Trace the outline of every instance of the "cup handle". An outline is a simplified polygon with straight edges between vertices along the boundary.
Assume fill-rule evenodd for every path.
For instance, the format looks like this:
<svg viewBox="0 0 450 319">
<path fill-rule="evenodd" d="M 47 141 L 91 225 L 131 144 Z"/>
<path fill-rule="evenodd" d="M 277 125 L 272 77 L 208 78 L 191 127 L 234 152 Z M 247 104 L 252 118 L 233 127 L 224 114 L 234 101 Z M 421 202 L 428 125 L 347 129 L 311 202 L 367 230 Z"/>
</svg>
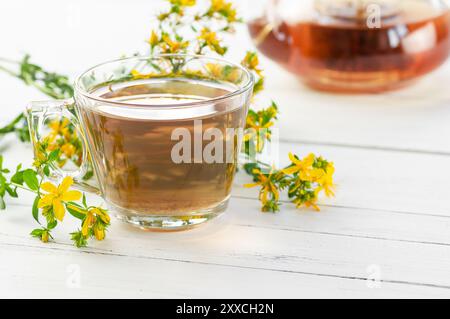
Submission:
<svg viewBox="0 0 450 319">
<path fill-rule="evenodd" d="M 65 177 L 69 176 L 73 178 L 75 187 L 83 191 L 100 194 L 100 189 L 83 181 L 83 176 L 89 171 L 89 155 L 86 141 L 78 119 L 74 112 L 74 107 L 75 103 L 73 99 L 66 99 L 64 100 L 41 101 L 31 102 L 27 109 L 27 115 L 29 130 L 35 158 L 39 158 L 41 150 L 39 148 L 38 143 L 44 140 L 48 135 L 43 135 L 43 131 L 47 120 L 50 118 L 67 118 L 74 126 L 82 145 L 82 160 L 78 170 L 68 172 L 64 170 L 54 163 L 49 163 L 51 170 L 48 178 L 56 182 L 58 182 Z"/>
</svg>

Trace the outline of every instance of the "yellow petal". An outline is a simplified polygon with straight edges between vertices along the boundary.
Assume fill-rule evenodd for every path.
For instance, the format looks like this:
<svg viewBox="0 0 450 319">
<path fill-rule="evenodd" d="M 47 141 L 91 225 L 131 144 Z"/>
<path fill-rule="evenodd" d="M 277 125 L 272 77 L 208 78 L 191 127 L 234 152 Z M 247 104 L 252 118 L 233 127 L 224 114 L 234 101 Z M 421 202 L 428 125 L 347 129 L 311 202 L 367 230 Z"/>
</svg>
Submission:
<svg viewBox="0 0 450 319">
<path fill-rule="evenodd" d="M 100 227 L 94 227 L 94 234 L 97 240 L 101 241 L 105 238 L 105 234 L 104 230 L 99 228 Z"/>
<path fill-rule="evenodd" d="M 87 214 L 87 211 L 86 210 L 74 205 L 69 204 L 68 207 L 71 209 L 83 214 Z"/>
<path fill-rule="evenodd" d="M 262 127 L 264 128 L 269 128 L 273 126 L 275 124 L 273 122 L 269 122 Z"/>
<path fill-rule="evenodd" d="M 102 213 L 104 214 L 99 215 L 100 219 L 105 223 L 108 224 L 110 223 L 110 219 L 109 215 L 106 214 L 106 213 Z"/>
<path fill-rule="evenodd" d="M 110 218 L 108 214 L 104 210 L 97 208 L 95 208 L 97 212 L 96 213 L 96 214 L 104 223 L 109 224 L 110 222 Z"/>
<path fill-rule="evenodd" d="M 69 176 L 68 176 L 66 177 L 65 177 L 60 185 L 59 184 L 58 190 L 60 194 L 62 194 L 66 192 L 73 184 L 73 178 Z"/>
<path fill-rule="evenodd" d="M 261 202 L 265 205 L 268 201 L 268 192 L 267 188 L 264 188 L 264 189 L 261 194 L 261 198 L 260 196 Z"/>
<path fill-rule="evenodd" d="M 49 182 L 46 182 L 41 184 L 41 189 L 47 192 L 51 193 L 55 193 L 57 192 L 57 188 L 53 183 Z"/>
<path fill-rule="evenodd" d="M 247 188 L 251 188 L 256 187 L 260 185 L 259 183 L 254 183 L 250 184 L 245 184 L 244 187 Z"/>
<path fill-rule="evenodd" d="M 275 185 L 271 184 L 271 189 L 274 196 L 274 199 L 277 200 L 279 199 L 279 192 Z"/>
<path fill-rule="evenodd" d="M 289 153 L 289 158 L 291 161 L 293 163 L 298 165 L 301 164 L 301 161 L 297 159 L 294 155 L 295 154 Z"/>
<path fill-rule="evenodd" d="M 86 217 L 86 218 L 83 223 L 82 226 L 82 232 L 83 236 L 87 236 L 88 235 L 89 221 L 89 217 Z"/>
<path fill-rule="evenodd" d="M 293 166 L 282 170 L 283 173 L 289 175 L 293 174 L 299 171 L 300 170 L 297 166 Z"/>
<path fill-rule="evenodd" d="M 72 191 L 68 191 L 63 194 L 62 193 L 61 200 L 64 201 L 75 201 L 80 200 L 82 196 L 81 192 L 73 190 Z"/>
<path fill-rule="evenodd" d="M 41 208 L 52 205 L 53 200 L 54 198 L 54 196 L 50 194 L 51 195 L 46 195 L 39 200 L 38 204 L 38 208 Z"/>
<path fill-rule="evenodd" d="M 303 160 L 303 164 L 306 166 L 310 166 L 314 163 L 315 157 L 316 156 L 312 153 L 310 154 L 306 157 Z"/>
<path fill-rule="evenodd" d="M 65 209 L 63 205 L 59 199 L 55 199 L 53 202 L 53 207 L 55 218 L 60 221 L 62 221 L 64 217 L 65 213 Z"/>
</svg>

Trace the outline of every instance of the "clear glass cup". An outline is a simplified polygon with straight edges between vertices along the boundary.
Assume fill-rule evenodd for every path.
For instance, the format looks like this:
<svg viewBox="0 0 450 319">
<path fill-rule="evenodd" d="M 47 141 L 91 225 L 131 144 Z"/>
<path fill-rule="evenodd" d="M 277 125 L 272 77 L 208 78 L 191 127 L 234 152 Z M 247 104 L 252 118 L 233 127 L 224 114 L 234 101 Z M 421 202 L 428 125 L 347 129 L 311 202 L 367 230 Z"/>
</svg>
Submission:
<svg viewBox="0 0 450 319">
<path fill-rule="evenodd" d="M 191 55 L 161 55 L 150 57 L 132 57 L 104 63 L 90 69 L 76 79 L 74 100 L 32 102 L 28 110 L 29 125 L 36 158 L 42 157 L 42 146 L 52 142 L 63 151 L 64 136 L 59 140 L 46 131 L 50 123 L 58 122 L 60 126 L 79 137 L 83 152 L 73 169 L 61 168 L 59 163 L 52 163 L 50 177 L 59 180 L 66 176 L 73 176 L 77 187 L 101 195 L 112 213 L 121 220 L 148 230 L 183 230 L 203 223 L 221 214 L 227 205 L 236 168 L 250 99 L 254 83 L 253 75 L 241 66 L 224 60 Z M 95 179 L 94 183 L 86 178 L 92 168 Z"/>
</svg>

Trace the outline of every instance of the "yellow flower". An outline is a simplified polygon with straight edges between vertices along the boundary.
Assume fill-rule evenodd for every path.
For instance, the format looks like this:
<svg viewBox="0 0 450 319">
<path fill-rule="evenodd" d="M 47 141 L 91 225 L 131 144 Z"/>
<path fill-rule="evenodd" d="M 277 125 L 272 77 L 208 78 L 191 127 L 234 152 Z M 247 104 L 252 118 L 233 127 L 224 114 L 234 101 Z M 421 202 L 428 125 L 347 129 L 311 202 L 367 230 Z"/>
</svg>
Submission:
<svg viewBox="0 0 450 319">
<path fill-rule="evenodd" d="M 35 147 L 34 151 L 35 155 L 35 159 L 32 166 L 39 167 L 45 162 L 47 158 L 46 154 L 49 150 L 50 136 L 47 136 L 40 141 L 35 143 Z"/>
<path fill-rule="evenodd" d="M 246 121 L 247 127 L 248 128 L 252 128 L 256 130 L 267 129 L 273 126 L 274 124 L 274 123 L 270 121 L 263 125 L 259 124 L 258 124 L 254 121 L 253 117 L 249 116 Z M 263 118 L 259 116 L 258 123 L 262 123 L 263 122 Z"/>
<path fill-rule="evenodd" d="M 201 33 L 198 37 L 199 40 L 204 41 L 205 44 L 212 50 L 221 55 L 225 54 L 226 52 L 226 48 L 222 47 L 218 38 L 216 32 L 211 31 L 210 29 L 206 27 L 202 29 Z"/>
<path fill-rule="evenodd" d="M 239 69 L 235 68 L 227 68 L 222 65 L 218 63 L 207 63 L 205 66 L 208 72 L 215 80 L 219 79 L 221 80 L 225 80 L 230 82 L 235 83 L 239 80 L 242 74 L 241 73 Z"/>
<path fill-rule="evenodd" d="M 257 54 L 257 53 L 248 51 L 246 55 L 242 62 L 243 65 L 247 68 L 254 71 L 260 76 L 262 76 L 262 71 L 259 67 L 258 69 L 259 63 L 259 58 Z"/>
<path fill-rule="evenodd" d="M 62 145 L 60 149 L 62 153 L 66 155 L 67 158 L 70 158 L 75 154 L 76 150 L 75 146 L 73 144 L 69 143 L 64 143 L 66 144 Z"/>
<path fill-rule="evenodd" d="M 236 10 L 232 7 L 232 3 L 231 2 L 227 2 L 224 0 L 211 0 L 211 4 L 210 11 L 209 9 L 210 14 L 215 12 L 219 13 L 224 16 L 227 20 L 229 22 L 233 22 L 237 21 L 237 17 L 236 19 L 237 14 Z"/>
<path fill-rule="evenodd" d="M 107 215 L 107 211 L 98 207 L 96 207 L 89 210 L 93 213 L 99 218 L 106 224 L 109 224 L 110 222 L 110 218 L 108 214 Z"/>
<path fill-rule="evenodd" d="M 110 221 L 110 218 L 106 211 L 100 208 L 97 207 L 89 209 L 86 213 L 86 211 L 77 209 L 80 212 L 86 214 L 85 218 L 82 225 L 82 233 L 84 237 L 88 236 L 90 227 L 94 229 L 94 234 L 98 240 L 103 240 L 105 237 L 105 228 L 103 224 L 109 225 Z M 99 218 L 104 224 L 97 222 Z"/>
<path fill-rule="evenodd" d="M 244 187 L 249 188 L 260 186 L 263 188 L 260 191 L 259 199 L 265 206 L 269 199 L 269 194 L 273 194 L 273 199 L 278 202 L 279 196 L 279 192 L 277 187 L 273 181 L 273 169 L 267 176 L 263 174 L 259 169 L 255 169 L 252 173 L 257 175 L 257 182 L 250 184 L 243 185 Z"/>
<path fill-rule="evenodd" d="M 325 174 L 318 180 L 319 185 L 320 185 L 317 190 L 317 192 L 324 191 L 326 196 L 329 197 L 334 197 L 335 195 L 334 190 L 335 186 L 333 180 L 333 176 L 335 171 L 334 164 L 332 163 L 328 163 L 327 169 Z"/>
<path fill-rule="evenodd" d="M 164 74 L 151 73 L 153 72 L 146 74 L 140 73 L 140 72 L 136 70 L 132 70 L 131 73 L 132 76 L 134 80 L 145 79 L 153 78 L 154 77 L 161 76 Z"/>
<path fill-rule="evenodd" d="M 96 223 L 94 226 L 94 234 L 97 240 L 100 241 L 104 240 L 105 236 L 105 230 L 103 225 L 99 223 Z"/>
<path fill-rule="evenodd" d="M 49 125 L 49 126 L 52 130 L 49 136 L 51 140 L 55 138 L 59 135 L 65 137 L 69 136 L 70 135 L 69 126 L 70 122 L 66 117 L 62 120 L 57 119 L 59 120 L 52 121 Z"/>
<path fill-rule="evenodd" d="M 164 43 L 163 51 L 166 53 L 177 53 L 182 50 L 186 49 L 189 45 L 189 42 L 185 41 L 175 41 L 171 39 L 169 35 L 165 34 L 161 37 Z"/>
<path fill-rule="evenodd" d="M 223 68 L 220 64 L 216 63 L 207 63 L 205 67 L 211 75 L 212 77 L 220 79 L 222 76 Z"/>
<path fill-rule="evenodd" d="M 317 204 L 317 199 L 314 199 L 303 203 L 307 208 L 311 207 L 317 211 L 320 211 L 320 209 L 318 205 Z"/>
<path fill-rule="evenodd" d="M 154 31 L 151 32 L 150 40 L 149 38 L 148 42 L 151 46 L 152 48 L 159 44 L 159 38 L 156 32 Z"/>
<path fill-rule="evenodd" d="M 95 222 L 96 221 L 96 217 L 95 217 L 93 212 L 88 210 L 87 215 L 83 222 L 82 227 L 82 233 L 84 237 L 88 236 L 89 229 L 90 229 Z"/>
<path fill-rule="evenodd" d="M 246 120 L 246 133 L 243 138 L 245 142 L 250 140 L 255 137 L 256 139 L 256 151 L 261 152 L 264 147 L 265 140 L 271 138 L 271 133 L 269 129 L 275 124 L 271 120 L 264 124 L 259 124 L 263 122 L 263 118 L 260 116 L 256 122 L 253 116 L 248 116 Z"/>
<path fill-rule="evenodd" d="M 49 232 L 47 231 L 43 231 L 41 237 L 42 242 L 47 243 L 49 240 Z"/>
<path fill-rule="evenodd" d="M 320 209 L 317 203 L 318 200 L 316 192 L 315 191 L 314 197 L 310 196 L 309 195 L 309 199 L 301 198 L 297 198 L 292 201 L 296 206 L 298 208 L 302 208 L 300 207 L 304 206 L 308 208 L 311 207 L 317 211 L 320 211 Z"/>
<path fill-rule="evenodd" d="M 172 5 L 187 6 L 194 6 L 196 4 L 196 0 L 169 0 L 169 1 Z"/>
<path fill-rule="evenodd" d="M 69 189 L 73 183 L 73 177 L 65 177 L 62 182 L 58 187 L 50 182 L 46 182 L 41 185 L 41 189 L 47 192 L 39 201 L 38 206 L 40 208 L 52 206 L 55 218 L 62 222 L 65 214 L 65 208 L 62 202 L 74 201 L 79 200 L 82 196 L 81 192 L 73 190 L 71 192 Z"/>
<path fill-rule="evenodd" d="M 283 173 L 289 175 L 293 174 L 298 173 L 301 179 L 307 181 L 312 181 L 314 178 L 315 174 L 318 174 L 318 171 L 312 169 L 312 165 L 313 165 L 315 159 L 315 155 L 314 154 L 310 154 L 302 160 L 297 159 L 292 153 L 289 153 L 289 158 L 294 165 L 290 167 L 283 170 Z"/>
</svg>

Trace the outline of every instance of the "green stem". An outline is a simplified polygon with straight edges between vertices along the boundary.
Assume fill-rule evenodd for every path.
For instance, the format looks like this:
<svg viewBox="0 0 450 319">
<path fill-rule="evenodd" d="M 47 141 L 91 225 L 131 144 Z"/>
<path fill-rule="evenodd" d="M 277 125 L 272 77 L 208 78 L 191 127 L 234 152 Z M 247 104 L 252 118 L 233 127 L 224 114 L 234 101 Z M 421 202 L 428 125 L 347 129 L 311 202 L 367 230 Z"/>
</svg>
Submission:
<svg viewBox="0 0 450 319">
<path fill-rule="evenodd" d="M 3 66 L 0 66 L 0 70 L 14 77 L 19 77 L 19 75 L 13 71 Z"/>
<path fill-rule="evenodd" d="M 15 187 L 20 188 L 27 191 L 37 194 L 39 194 L 39 192 L 37 191 L 35 191 L 24 186 L 13 182 L 9 183 L 9 184 Z"/>
<path fill-rule="evenodd" d="M 24 114 L 22 113 L 19 115 L 11 122 L 4 127 L 2 128 L 0 128 L 0 134 L 6 134 L 15 131 L 16 127 L 15 127 L 17 123 L 18 123 L 24 118 Z"/>
</svg>

